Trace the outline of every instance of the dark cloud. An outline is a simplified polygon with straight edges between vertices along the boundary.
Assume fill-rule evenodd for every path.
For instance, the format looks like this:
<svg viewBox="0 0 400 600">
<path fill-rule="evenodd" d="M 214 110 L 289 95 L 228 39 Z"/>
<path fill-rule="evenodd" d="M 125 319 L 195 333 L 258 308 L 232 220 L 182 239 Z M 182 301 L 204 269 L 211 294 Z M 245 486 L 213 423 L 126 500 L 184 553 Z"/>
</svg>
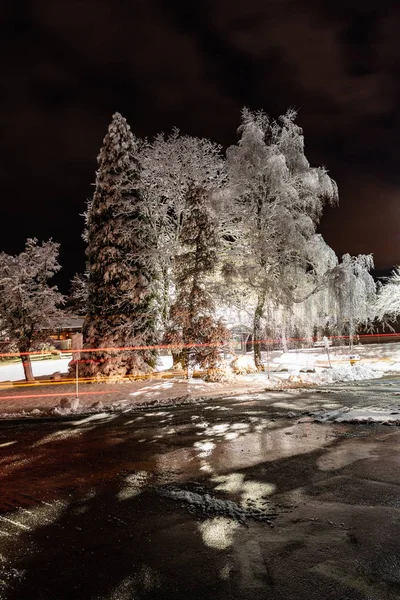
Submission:
<svg viewBox="0 0 400 600">
<path fill-rule="evenodd" d="M 400 262 L 400 251 L 397 231 L 399 182 L 398 117 L 400 46 L 397 42 L 400 12 L 397 0 L 387 2 L 310 0 L 206 0 L 197 4 L 181 0 L 139 0 L 119 3 L 108 0 L 69 0 L 24 2 L 4 4 L 0 33 L 3 93 L 0 99 L 1 156 L 0 171 L 3 222 L 8 223 L 2 236 L 2 250 L 18 252 L 27 236 L 52 237 L 62 242 L 61 261 L 65 264 L 63 286 L 74 271 L 83 269 L 82 214 L 95 174 L 97 154 L 112 113 L 117 109 L 126 116 L 136 134 L 147 137 L 176 126 L 193 135 L 206 136 L 225 145 L 233 143 L 242 105 L 264 109 L 275 117 L 290 106 L 299 110 L 299 121 L 305 130 L 307 154 L 313 164 L 324 164 L 340 185 L 341 208 L 327 211 L 321 227 L 328 241 L 338 253 L 374 252 L 377 265 L 384 267 Z"/>
</svg>

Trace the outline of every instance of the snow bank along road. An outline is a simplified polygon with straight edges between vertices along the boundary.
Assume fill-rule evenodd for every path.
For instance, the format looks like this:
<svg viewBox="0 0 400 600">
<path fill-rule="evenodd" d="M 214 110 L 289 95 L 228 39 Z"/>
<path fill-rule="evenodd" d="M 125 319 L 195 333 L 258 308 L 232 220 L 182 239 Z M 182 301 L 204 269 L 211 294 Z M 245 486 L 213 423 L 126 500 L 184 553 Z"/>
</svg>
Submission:
<svg viewBox="0 0 400 600">
<path fill-rule="evenodd" d="M 400 598 L 400 515 L 399 511 L 400 459 L 400 428 L 383 424 L 316 423 L 313 416 L 308 416 L 306 399 L 299 410 L 285 393 L 266 406 L 261 394 L 203 402 L 198 405 L 117 413 L 110 412 L 45 421 L 3 421 L 0 425 L 0 600 L 124 600 L 217 599 L 322 600 L 392 600 Z M 343 389 L 320 394 L 320 411 L 331 412 Z M 373 391 L 364 383 L 355 391 L 379 402 L 379 386 Z"/>
</svg>

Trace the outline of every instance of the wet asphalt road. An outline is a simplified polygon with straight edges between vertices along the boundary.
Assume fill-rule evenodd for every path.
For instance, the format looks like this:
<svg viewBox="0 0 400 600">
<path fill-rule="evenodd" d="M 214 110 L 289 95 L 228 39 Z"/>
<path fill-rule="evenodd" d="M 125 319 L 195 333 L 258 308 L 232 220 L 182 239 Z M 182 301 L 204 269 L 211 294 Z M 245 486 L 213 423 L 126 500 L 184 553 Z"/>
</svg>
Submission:
<svg viewBox="0 0 400 600">
<path fill-rule="evenodd" d="M 392 600 L 400 598 L 400 428 L 380 425 L 343 425 L 314 423 L 312 417 L 290 418 L 278 402 L 266 408 L 261 396 L 204 402 L 195 406 L 98 415 L 53 421 L 0 423 L 0 600 L 159 600 L 242 599 L 295 600 Z"/>
</svg>

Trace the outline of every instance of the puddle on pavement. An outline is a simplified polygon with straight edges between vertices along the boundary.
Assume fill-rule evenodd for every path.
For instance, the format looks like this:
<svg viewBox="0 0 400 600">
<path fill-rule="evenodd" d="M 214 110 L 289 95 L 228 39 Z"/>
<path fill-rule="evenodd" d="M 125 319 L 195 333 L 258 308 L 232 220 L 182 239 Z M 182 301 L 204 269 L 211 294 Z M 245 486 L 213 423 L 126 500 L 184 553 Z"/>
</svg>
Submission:
<svg viewBox="0 0 400 600">
<path fill-rule="evenodd" d="M 249 431 L 250 423 L 219 424 L 213 427 L 208 427 L 201 435 L 201 439 L 193 439 L 191 444 L 187 443 L 184 448 L 164 452 L 156 457 L 159 470 L 177 469 L 184 473 L 189 469 L 191 476 L 197 471 L 198 476 L 204 475 L 204 471 L 216 473 L 231 471 L 248 467 L 258 464 L 309 453 L 332 444 L 338 429 L 337 425 L 322 425 L 309 422 L 278 429 L 265 429 L 257 431 Z"/>
<path fill-rule="evenodd" d="M 379 448 L 377 442 L 365 443 L 361 443 L 354 440 L 344 440 L 340 446 L 329 450 L 329 452 L 319 457 L 316 464 L 319 469 L 323 471 L 327 471 L 338 470 L 359 460 L 370 458 L 374 458 L 379 456 Z"/>
</svg>

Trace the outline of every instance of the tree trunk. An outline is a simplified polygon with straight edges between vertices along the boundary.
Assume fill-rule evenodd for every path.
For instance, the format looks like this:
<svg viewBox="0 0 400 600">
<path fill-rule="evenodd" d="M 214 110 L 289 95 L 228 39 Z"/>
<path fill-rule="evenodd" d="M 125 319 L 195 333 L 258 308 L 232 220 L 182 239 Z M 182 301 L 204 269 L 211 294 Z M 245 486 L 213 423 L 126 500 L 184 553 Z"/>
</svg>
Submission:
<svg viewBox="0 0 400 600">
<path fill-rule="evenodd" d="M 266 291 L 264 290 L 259 292 L 258 297 L 257 304 L 254 316 L 254 324 L 253 329 L 254 335 L 253 339 L 254 357 L 255 367 L 262 372 L 263 368 L 261 353 L 261 345 L 260 341 L 262 338 L 262 329 L 261 320 L 263 316 L 265 302 L 266 296 Z"/>
<path fill-rule="evenodd" d="M 26 381 L 35 381 L 32 370 L 32 364 L 29 355 L 20 355 L 22 362 L 23 367 Z"/>
<path fill-rule="evenodd" d="M 173 363 L 172 367 L 173 369 L 177 367 L 177 365 L 181 365 L 182 368 L 185 369 L 187 364 L 187 349 L 186 351 L 185 349 L 181 351 L 171 350 L 172 357 L 173 359 Z"/>
<path fill-rule="evenodd" d="M 20 339 L 18 344 L 18 348 L 24 371 L 26 381 L 35 381 L 32 370 L 32 366 L 30 356 L 27 352 L 29 352 L 31 345 L 31 337 L 25 336 Z"/>
<path fill-rule="evenodd" d="M 352 319 L 351 318 L 349 325 L 349 342 L 350 350 L 353 351 L 353 347 L 354 331 L 354 324 Z"/>
<path fill-rule="evenodd" d="M 162 323 L 165 330 L 167 328 L 169 313 L 169 283 L 170 285 L 169 275 L 167 267 L 163 266 L 162 269 L 162 281 L 163 285 L 162 296 Z"/>
<path fill-rule="evenodd" d="M 281 337 L 283 350 L 286 354 L 288 351 L 288 349 L 286 335 L 285 328 L 283 325 L 281 331 Z"/>
</svg>

